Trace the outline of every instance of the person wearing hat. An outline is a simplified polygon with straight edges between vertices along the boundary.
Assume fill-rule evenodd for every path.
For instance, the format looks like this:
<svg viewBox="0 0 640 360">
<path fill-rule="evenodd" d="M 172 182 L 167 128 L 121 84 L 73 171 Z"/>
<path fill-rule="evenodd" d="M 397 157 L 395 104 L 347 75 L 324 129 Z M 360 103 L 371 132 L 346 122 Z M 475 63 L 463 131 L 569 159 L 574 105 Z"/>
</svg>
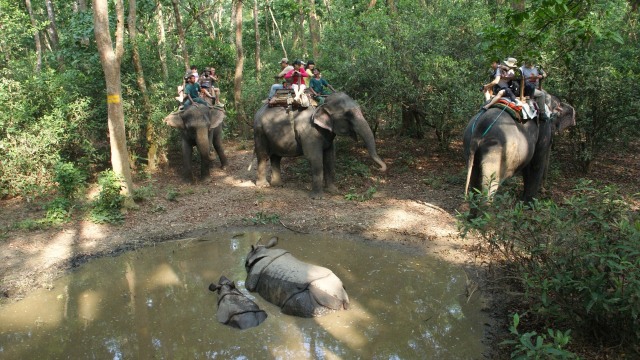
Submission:
<svg viewBox="0 0 640 360">
<path fill-rule="evenodd" d="M 540 80 L 546 78 L 546 73 L 534 66 L 533 62 L 531 60 L 527 60 L 520 70 L 525 82 L 525 87 L 524 92 L 525 96 L 529 96 L 530 98 L 534 98 L 538 106 L 539 116 L 540 120 L 547 121 L 548 117 L 545 112 L 546 92 L 538 88 Z"/>
<path fill-rule="evenodd" d="M 303 78 L 308 77 L 307 71 L 302 67 L 302 60 L 296 60 L 293 64 L 293 69 L 285 75 L 285 79 L 292 79 L 291 86 L 295 94 L 294 101 L 301 103 L 301 96 L 306 88 L 305 80 L 304 82 Z"/>
<path fill-rule="evenodd" d="M 491 100 L 491 101 L 482 107 L 481 111 L 486 111 L 493 105 L 506 95 L 512 102 L 516 103 L 516 98 L 515 96 L 509 87 L 509 83 L 515 76 L 514 67 L 515 69 L 518 61 L 514 58 L 509 58 L 503 62 L 502 65 L 497 68 L 493 81 L 488 84 L 485 84 L 483 90 L 488 91 L 491 87 L 496 95 Z"/>
<path fill-rule="evenodd" d="M 292 66 L 288 64 L 289 62 L 287 58 L 282 58 L 280 62 L 281 70 L 281 71 L 276 77 L 275 75 L 276 81 L 277 81 L 281 79 L 284 79 L 284 77 L 289 71 L 293 70 L 293 66 Z M 277 83 L 272 85 L 268 96 L 269 102 L 275 95 L 277 90 L 279 89 L 283 89 L 286 87 L 281 83 Z"/>
<path fill-rule="evenodd" d="M 202 89 L 203 95 L 207 98 L 215 100 L 215 106 L 224 106 L 220 102 L 220 91 L 216 84 L 218 79 L 215 73 L 215 68 L 206 67 L 203 74 L 198 81 Z"/>
</svg>

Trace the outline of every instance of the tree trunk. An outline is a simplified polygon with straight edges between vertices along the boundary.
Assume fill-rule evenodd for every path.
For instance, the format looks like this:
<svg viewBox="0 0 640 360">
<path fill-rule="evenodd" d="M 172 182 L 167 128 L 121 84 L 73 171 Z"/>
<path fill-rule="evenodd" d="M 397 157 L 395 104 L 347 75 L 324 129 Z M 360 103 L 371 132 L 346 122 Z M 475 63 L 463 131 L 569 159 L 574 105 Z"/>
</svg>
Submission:
<svg viewBox="0 0 640 360">
<path fill-rule="evenodd" d="M 86 0 L 77 0 L 75 10 L 79 13 L 83 13 L 87 11 L 87 9 Z M 81 38 L 80 43 L 82 46 L 87 47 L 90 45 L 89 37 L 83 35 Z"/>
<path fill-rule="evenodd" d="M 176 27 L 178 31 L 179 39 L 179 46 L 181 49 L 186 72 L 190 69 L 189 57 L 188 52 L 186 46 L 185 36 L 185 32 L 183 27 L 179 9 L 178 2 L 180 0 L 172 0 L 173 9 L 176 23 Z"/>
<path fill-rule="evenodd" d="M 230 20 L 231 27 L 231 31 L 229 31 L 229 43 L 234 43 L 235 30 L 236 24 L 236 0 L 232 0 L 231 17 L 231 22 Z"/>
<path fill-rule="evenodd" d="M 277 30 L 279 37 L 280 43 L 284 54 L 285 55 L 283 56 L 288 58 L 287 52 L 283 42 L 283 38 L 277 22 L 273 14 L 273 12 L 270 6 L 269 7 L 269 12 L 271 16 L 273 22 Z"/>
<path fill-rule="evenodd" d="M 294 35 L 292 47 L 295 49 L 301 50 L 303 51 L 298 51 L 300 54 L 304 52 L 304 24 L 303 26 L 304 20 L 304 11 L 303 7 L 302 0 L 297 0 L 298 9 L 299 13 L 298 14 L 299 18 L 297 22 L 294 15 L 293 22 L 295 24 L 294 29 Z"/>
<path fill-rule="evenodd" d="M 234 79 L 234 103 L 240 126 L 242 135 L 247 135 L 248 131 L 246 128 L 246 119 L 241 102 L 242 84 L 243 74 L 244 58 L 242 40 L 242 22 L 243 0 L 235 0 L 235 35 L 236 57 L 236 65 Z"/>
<path fill-rule="evenodd" d="M 121 78 L 120 69 L 121 61 L 124 50 L 124 8 L 122 0 L 116 0 L 117 23 L 116 32 L 116 46 L 114 51 L 109 26 L 108 2 L 101 0 L 93 0 L 94 22 L 94 30 L 96 42 L 105 76 L 107 94 L 108 116 L 108 123 L 111 153 L 111 159 L 113 171 L 122 178 L 122 192 L 126 199 L 125 206 L 130 207 L 135 205 L 131 196 L 133 188 L 131 172 L 128 160 L 128 152 L 126 144 L 126 138 L 123 107 L 121 100 Z"/>
<path fill-rule="evenodd" d="M 323 0 L 324 5 L 327 11 L 327 15 L 328 13 L 330 20 L 332 17 L 331 10 L 329 2 L 329 0 Z"/>
<path fill-rule="evenodd" d="M 377 2 L 377 0 L 371 0 L 368 6 L 369 9 L 373 8 L 373 6 L 374 8 Z"/>
<path fill-rule="evenodd" d="M 265 5 L 264 11 L 265 21 L 265 35 L 267 40 L 267 44 L 269 49 L 272 48 L 271 37 L 270 39 L 269 16 L 268 11 L 269 7 L 267 2 Z"/>
<path fill-rule="evenodd" d="M 141 60 L 138 45 L 136 23 L 136 0 L 129 0 L 129 7 L 128 28 L 132 51 L 132 58 L 136 75 L 136 81 L 139 89 L 142 95 L 142 99 L 144 112 L 147 148 L 147 169 L 152 172 L 156 170 L 156 159 L 158 147 L 155 138 L 155 130 L 151 118 L 152 108 L 151 103 L 147 89 Z"/>
<path fill-rule="evenodd" d="M 59 39 L 55 19 L 55 14 L 53 6 L 52 0 L 45 0 L 46 6 L 49 23 L 47 30 L 52 48 L 55 52 L 58 48 L 59 44 Z"/>
<path fill-rule="evenodd" d="M 253 9 L 254 26 L 256 46 L 255 51 L 255 61 L 256 71 L 258 79 L 260 78 L 261 69 L 260 48 L 260 37 L 259 28 L 258 5 L 258 1 L 254 0 Z"/>
<path fill-rule="evenodd" d="M 34 37 L 37 59 L 35 72 L 40 72 L 42 67 L 42 46 L 40 40 L 39 31 L 37 31 L 37 23 L 34 15 L 32 10 L 31 1 L 29 0 L 25 0 L 26 5 L 31 22 L 31 24 L 35 32 Z"/>
<path fill-rule="evenodd" d="M 166 45 L 166 40 L 164 24 L 164 19 L 161 1 L 157 0 L 156 4 L 157 6 L 157 18 L 158 40 L 158 53 L 162 71 L 163 81 L 166 84 L 168 84 L 168 69 L 166 59 L 166 53 L 165 49 Z"/>
<path fill-rule="evenodd" d="M 59 49 L 59 38 L 55 18 L 55 14 L 53 5 L 52 0 L 46 0 L 47 16 L 48 14 L 49 24 L 47 30 L 50 39 L 52 50 L 55 54 L 56 59 L 58 63 L 58 68 L 63 71 L 64 65 L 62 53 L 58 51 Z"/>
<path fill-rule="evenodd" d="M 320 54 L 319 55 L 319 50 L 318 46 L 320 42 L 320 35 L 319 22 L 317 17 L 316 10 L 315 0 L 309 0 L 310 9 L 309 20 L 309 29 L 311 37 L 312 45 L 312 50 L 314 59 L 318 59 Z"/>
</svg>

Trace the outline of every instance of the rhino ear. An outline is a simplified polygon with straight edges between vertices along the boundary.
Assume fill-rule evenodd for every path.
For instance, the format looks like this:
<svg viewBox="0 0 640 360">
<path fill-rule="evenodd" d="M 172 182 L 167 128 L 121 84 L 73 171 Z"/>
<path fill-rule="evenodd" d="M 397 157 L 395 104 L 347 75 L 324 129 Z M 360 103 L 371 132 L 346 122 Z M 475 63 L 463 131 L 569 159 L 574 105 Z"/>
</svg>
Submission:
<svg viewBox="0 0 640 360">
<path fill-rule="evenodd" d="M 221 287 L 214 283 L 211 283 L 209 286 L 209 290 L 213 292 L 215 292 L 220 289 L 220 288 Z"/>
<path fill-rule="evenodd" d="M 278 241 L 278 238 L 276 237 L 272 237 L 265 246 L 266 248 L 270 248 L 276 245 Z"/>
</svg>

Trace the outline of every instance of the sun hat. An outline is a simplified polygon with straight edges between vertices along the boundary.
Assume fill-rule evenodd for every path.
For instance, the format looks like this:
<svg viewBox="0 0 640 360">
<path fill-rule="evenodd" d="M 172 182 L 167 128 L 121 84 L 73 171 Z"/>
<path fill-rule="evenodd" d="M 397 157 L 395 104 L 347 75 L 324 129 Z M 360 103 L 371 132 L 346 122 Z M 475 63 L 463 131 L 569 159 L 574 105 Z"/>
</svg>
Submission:
<svg viewBox="0 0 640 360">
<path fill-rule="evenodd" d="M 503 64 L 511 68 L 515 68 L 517 65 L 517 59 L 513 58 L 507 58 L 507 60 L 503 61 Z"/>
<path fill-rule="evenodd" d="M 288 64 L 289 62 L 287 58 L 282 58 L 280 62 L 281 63 L 286 63 Z"/>
</svg>

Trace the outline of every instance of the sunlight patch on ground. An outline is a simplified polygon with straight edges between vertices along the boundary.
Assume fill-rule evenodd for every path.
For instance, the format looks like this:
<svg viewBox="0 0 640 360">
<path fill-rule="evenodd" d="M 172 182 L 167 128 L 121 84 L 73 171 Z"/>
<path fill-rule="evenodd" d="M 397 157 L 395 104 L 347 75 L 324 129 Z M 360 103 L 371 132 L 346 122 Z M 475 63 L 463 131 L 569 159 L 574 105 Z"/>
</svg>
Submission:
<svg viewBox="0 0 640 360">
<path fill-rule="evenodd" d="M 67 259 L 73 256 L 73 248 L 77 232 L 72 230 L 69 230 L 58 233 L 52 241 L 47 244 L 40 252 L 40 256 L 31 257 L 30 261 L 35 268 L 47 268 L 57 263 L 61 260 Z"/>
<path fill-rule="evenodd" d="M 422 232 L 431 236 L 444 237 L 458 234 L 454 226 L 455 220 L 451 216 L 440 209 L 432 205 L 421 204 L 413 202 L 405 202 L 402 207 L 389 206 L 388 210 L 384 210 L 384 215 L 376 222 L 375 227 L 379 230 L 390 230 L 403 231 L 411 233 L 418 232 Z"/>
</svg>

